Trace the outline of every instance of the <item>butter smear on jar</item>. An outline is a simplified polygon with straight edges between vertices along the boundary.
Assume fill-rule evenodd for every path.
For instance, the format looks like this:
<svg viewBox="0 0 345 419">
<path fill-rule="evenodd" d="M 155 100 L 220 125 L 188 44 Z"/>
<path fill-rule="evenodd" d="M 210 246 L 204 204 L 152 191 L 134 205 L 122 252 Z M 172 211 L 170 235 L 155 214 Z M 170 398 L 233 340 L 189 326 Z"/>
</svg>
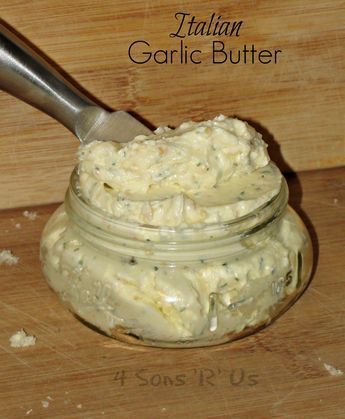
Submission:
<svg viewBox="0 0 345 419">
<path fill-rule="evenodd" d="M 41 242 L 41 256 L 44 273 L 50 285 L 77 316 L 111 336 L 134 343 L 174 347 L 211 345 L 236 339 L 248 334 L 269 323 L 288 307 L 304 289 L 309 279 L 312 262 L 311 246 L 308 234 L 300 219 L 287 204 L 288 193 L 286 183 L 279 170 L 270 160 L 262 136 L 245 122 L 220 115 L 212 120 L 201 122 L 187 122 L 174 129 L 160 127 L 151 136 L 139 136 L 128 143 L 96 142 L 81 146 L 78 153 L 79 165 L 72 175 L 65 202 L 48 221 Z"/>
</svg>

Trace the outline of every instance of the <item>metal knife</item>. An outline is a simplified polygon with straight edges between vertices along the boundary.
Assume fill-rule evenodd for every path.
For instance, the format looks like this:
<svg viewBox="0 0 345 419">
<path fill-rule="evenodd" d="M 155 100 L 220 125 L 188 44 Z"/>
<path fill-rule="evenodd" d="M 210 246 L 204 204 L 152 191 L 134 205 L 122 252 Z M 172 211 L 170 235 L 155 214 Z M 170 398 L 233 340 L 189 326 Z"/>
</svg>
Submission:
<svg viewBox="0 0 345 419">
<path fill-rule="evenodd" d="M 61 73 L 54 68 L 41 56 L 35 52 L 27 43 L 22 41 L 12 32 L 0 23 L 0 88 L 5 91 L 51 116 L 70 130 L 84 144 L 94 140 L 105 141 L 127 142 L 140 134 L 152 134 L 149 128 L 125 111 L 110 112 L 97 105 L 74 85 L 69 82 Z"/>
</svg>

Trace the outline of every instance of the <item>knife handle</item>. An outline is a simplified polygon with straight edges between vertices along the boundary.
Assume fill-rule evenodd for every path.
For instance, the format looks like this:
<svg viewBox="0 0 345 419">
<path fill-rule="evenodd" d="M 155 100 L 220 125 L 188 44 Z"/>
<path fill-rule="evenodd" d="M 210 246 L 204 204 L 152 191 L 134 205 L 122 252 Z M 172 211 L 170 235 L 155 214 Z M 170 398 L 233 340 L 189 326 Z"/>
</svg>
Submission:
<svg viewBox="0 0 345 419">
<path fill-rule="evenodd" d="M 25 43 L 20 40 L 10 31 L 0 24 L 0 88 L 5 91 L 51 116 L 61 123 L 81 139 L 77 127 L 81 114 L 98 112 L 100 108 L 66 80 L 61 73 L 57 71 L 45 60 L 37 54 Z"/>
</svg>

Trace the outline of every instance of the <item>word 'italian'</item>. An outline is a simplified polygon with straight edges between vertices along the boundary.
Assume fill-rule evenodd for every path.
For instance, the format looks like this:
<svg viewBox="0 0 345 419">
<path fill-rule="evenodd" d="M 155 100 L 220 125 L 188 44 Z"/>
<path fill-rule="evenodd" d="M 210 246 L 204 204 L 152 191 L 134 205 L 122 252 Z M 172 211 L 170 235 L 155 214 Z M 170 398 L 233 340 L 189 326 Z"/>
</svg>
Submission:
<svg viewBox="0 0 345 419">
<path fill-rule="evenodd" d="M 170 33 L 169 37 L 175 37 L 184 38 L 187 36 L 234 36 L 238 37 L 240 33 L 241 26 L 243 25 L 243 21 L 236 21 L 232 22 L 228 21 L 223 21 L 220 15 L 216 17 L 216 13 L 212 13 L 211 18 L 204 21 L 198 21 L 194 15 L 188 19 L 188 17 L 192 14 L 188 13 L 179 12 L 175 14 L 175 18 L 179 21 L 179 26 L 176 32 Z"/>
</svg>

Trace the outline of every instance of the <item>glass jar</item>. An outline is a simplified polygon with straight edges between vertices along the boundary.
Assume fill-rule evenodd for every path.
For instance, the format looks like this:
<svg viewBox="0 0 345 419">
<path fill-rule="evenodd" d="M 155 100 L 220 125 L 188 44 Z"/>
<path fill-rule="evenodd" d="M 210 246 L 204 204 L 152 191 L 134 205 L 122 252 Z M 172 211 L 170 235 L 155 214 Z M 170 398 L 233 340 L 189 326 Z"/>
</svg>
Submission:
<svg viewBox="0 0 345 419">
<path fill-rule="evenodd" d="M 307 230 L 298 216 L 287 204 L 288 190 L 284 179 L 279 193 L 268 202 L 251 213 L 230 222 L 181 228 L 163 228 L 118 221 L 106 213 L 86 203 L 80 195 L 78 189 L 78 173 L 74 170 L 64 204 L 59 207 L 49 220 L 44 230 L 41 242 L 41 257 L 43 272 L 50 286 L 59 296 L 62 302 L 79 318 L 110 336 L 126 342 L 164 347 L 187 347 L 213 345 L 231 341 L 252 333 L 270 323 L 292 305 L 307 285 L 312 267 L 312 246 Z"/>
</svg>

